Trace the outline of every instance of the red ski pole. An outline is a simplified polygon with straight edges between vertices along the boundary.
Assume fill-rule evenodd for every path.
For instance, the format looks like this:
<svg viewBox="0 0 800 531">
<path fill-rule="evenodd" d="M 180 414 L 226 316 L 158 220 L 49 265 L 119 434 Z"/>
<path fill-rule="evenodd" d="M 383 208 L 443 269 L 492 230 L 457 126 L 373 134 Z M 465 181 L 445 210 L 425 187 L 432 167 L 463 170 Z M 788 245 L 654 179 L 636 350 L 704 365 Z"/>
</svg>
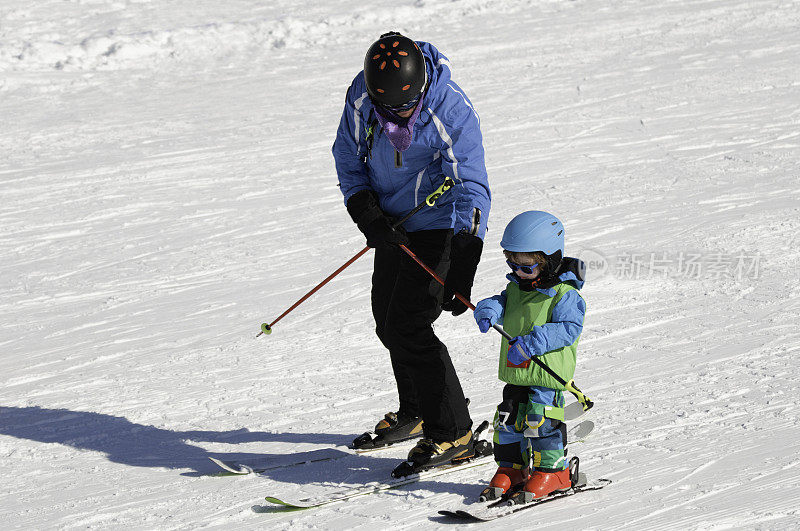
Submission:
<svg viewBox="0 0 800 531">
<path fill-rule="evenodd" d="M 352 264 L 371 248 L 367 246 L 360 251 L 330 275 L 302 297 L 279 316 L 271 323 L 262 323 L 262 331 L 255 337 L 258 337 L 263 334 L 270 334 L 272 326 L 310 297 L 331 280 Z"/>
<path fill-rule="evenodd" d="M 262 323 L 261 330 L 256 337 L 266 334 L 271 334 L 274 325 L 297 307 L 344 270 L 366 253 L 371 248 L 367 246 L 349 260 L 292 305 L 278 317 L 270 323 Z M 451 178 L 446 177 L 442 185 L 438 188 L 401 219 L 392 225 L 394 229 L 398 227 L 419 211 L 426 206 L 434 206 L 436 202 L 444 193 L 456 184 Z"/>
</svg>

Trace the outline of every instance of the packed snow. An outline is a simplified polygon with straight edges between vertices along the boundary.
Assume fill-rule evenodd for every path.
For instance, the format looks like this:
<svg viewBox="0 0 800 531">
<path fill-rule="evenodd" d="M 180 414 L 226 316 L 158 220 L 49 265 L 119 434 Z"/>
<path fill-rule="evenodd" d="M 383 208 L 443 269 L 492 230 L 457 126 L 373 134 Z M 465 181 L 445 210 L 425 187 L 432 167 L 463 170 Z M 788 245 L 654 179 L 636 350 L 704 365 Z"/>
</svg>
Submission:
<svg viewBox="0 0 800 531">
<path fill-rule="evenodd" d="M 256 338 L 261 322 L 270 321 L 365 245 L 342 205 L 330 151 L 347 88 L 377 35 L 391 29 L 433 43 L 451 59 L 453 74 L 480 113 L 493 199 L 485 248 L 472 299 L 502 291 L 506 266 L 498 244 L 505 224 L 521 210 L 550 210 L 567 225 L 567 253 L 587 260 L 590 274 L 583 292 L 588 305 L 575 382 L 595 401 L 593 435 L 571 449 L 588 475 L 614 480 L 606 489 L 560 500 L 483 526 L 546 529 L 787 529 L 800 527 L 800 282 L 800 2 L 793 0 L 657 1 L 550 0 L 277 1 L 4 0 L 0 9 L 0 383 L 0 515 L 5 529 L 152 528 L 323 529 L 451 528 L 468 526 L 436 513 L 473 500 L 494 471 L 491 464 L 369 496 L 298 513 L 268 504 L 263 497 L 315 495 L 386 478 L 407 447 L 236 478 L 215 476 L 209 457 L 282 459 L 290 454 L 340 448 L 397 406 L 388 356 L 374 336 L 369 304 L 371 252 L 275 326 L 273 334 Z M 491 417 L 503 386 L 495 377 L 499 336 L 479 333 L 471 317 L 442 315 L 435 331 L 449 347 L 477 422 Z"/>
</svg>

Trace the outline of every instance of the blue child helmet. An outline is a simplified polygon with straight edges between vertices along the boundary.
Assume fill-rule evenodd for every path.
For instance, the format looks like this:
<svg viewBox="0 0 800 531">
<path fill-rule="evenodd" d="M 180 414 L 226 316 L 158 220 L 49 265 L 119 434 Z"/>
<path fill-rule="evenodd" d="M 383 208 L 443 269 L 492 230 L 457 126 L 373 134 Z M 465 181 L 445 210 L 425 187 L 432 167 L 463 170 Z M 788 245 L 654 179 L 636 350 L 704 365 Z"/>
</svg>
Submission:
<svg viewBox="0 0 800 531">
<path fill-rule="evenodd" d="M 503 234 L 501 245 L 503 249 L 515 252 L 528 252 L 539 251 L 549 256 L 559 251 L 564 255 L 564 227 L 560 220 L 551 214 L 541 211 L 528 211 L 515 216 L 507 226 Z"/>
</svg>

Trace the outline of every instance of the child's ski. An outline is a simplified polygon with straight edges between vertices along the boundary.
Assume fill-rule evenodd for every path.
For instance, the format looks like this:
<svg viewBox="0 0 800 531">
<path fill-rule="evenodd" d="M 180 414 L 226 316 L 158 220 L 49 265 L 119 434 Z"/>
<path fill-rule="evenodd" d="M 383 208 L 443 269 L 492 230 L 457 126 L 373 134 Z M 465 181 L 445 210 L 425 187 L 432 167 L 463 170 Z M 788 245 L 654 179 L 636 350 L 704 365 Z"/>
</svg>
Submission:
<svg viewBox="0 0 800 531">
<path fill-rule="evenodd" d="M 576 420 L 586 414 L 588 410 L 584 410 L 582 404 L 579 402 L 572 402 L 564 408 L 564 421 L 568 422 Z"/>
<path fill-rule="evenodd" d="M 570 427 L 568 430 L 567 436 L 568 446 L 585 442 L 588 437 L 593 431 L 595 425 L 593 421 L 589 420 L 585 420 Z"/>
<path fill-rule="evenodd" d="M 531 502 L 518 505 L 509 505 L 507 500 L 494 501 L 488 504 L 476 503 L 463 509 L 447 510 L 439 510 L 439 514 L 465 520 L 480 521 L 491 521 L 544 503 L 590 490 L 598 490 L 610 484 L 612 480 L 604 479 L 588 481 L 584 474 L 580 472 L 577 484 L 568 490 L 554 493 L 546 497 Z"/>
</svg>

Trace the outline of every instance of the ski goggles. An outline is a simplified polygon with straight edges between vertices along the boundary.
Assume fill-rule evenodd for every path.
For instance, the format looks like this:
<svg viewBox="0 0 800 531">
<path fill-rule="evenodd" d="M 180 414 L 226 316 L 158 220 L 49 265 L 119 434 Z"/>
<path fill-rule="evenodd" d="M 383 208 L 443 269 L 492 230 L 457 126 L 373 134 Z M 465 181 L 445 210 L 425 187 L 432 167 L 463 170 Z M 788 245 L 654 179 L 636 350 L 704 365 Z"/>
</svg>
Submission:
<svg viewBox="0 0 800 531">
<path fill-rule="evenodd" d="M 419 94 L 407 102 L 403 104 L 395 106 L 380 105 L 385 109 L 390 111 L 394 113 L 404 112 L 409 110 L 415 107 L 420 100 L 422 96 L 422 91 Z"/>
<path fill-rule="evenodd" d="M 424 81 L 422 85 L 420 92 L 408 101 L 402 104 L 393 106 L 381 104 L 383 108 L 390 111 L 394 113 L 404 112 L 409 110 L 415 107 L 419 102 L 422 98 L 428 86 L 428 80 L 427 71 L 426 69 Z"/>
<path fill-rule="evenodd" d="M 539 264 L 529 265 L 520 265 L 515 263 L 508 259 L 506 262 L 513 272 L 521 271 L 526 274 L 532 274 L 539 266 Z"/>
</svg>

